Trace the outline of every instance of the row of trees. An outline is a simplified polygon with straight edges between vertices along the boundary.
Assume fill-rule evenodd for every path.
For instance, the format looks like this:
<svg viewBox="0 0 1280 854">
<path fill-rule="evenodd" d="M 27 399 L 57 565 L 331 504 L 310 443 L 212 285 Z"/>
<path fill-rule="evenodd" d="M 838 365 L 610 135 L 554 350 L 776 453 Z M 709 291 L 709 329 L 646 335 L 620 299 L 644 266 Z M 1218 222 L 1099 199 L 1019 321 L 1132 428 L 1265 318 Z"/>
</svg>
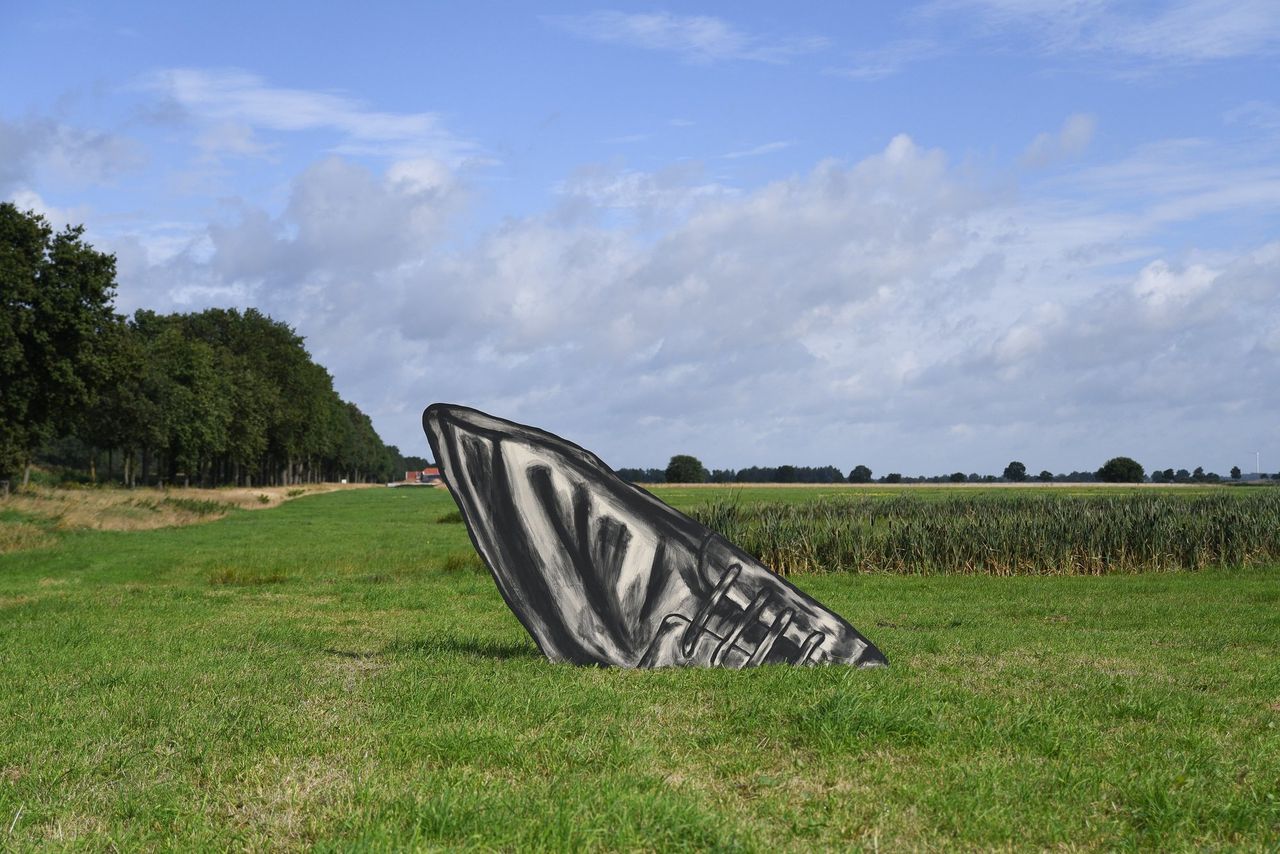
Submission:
<svg viewBox="0 0 1280 854">
<path fill-rule="evenodd" d="M 776 467 L 752 467 L 739 470 L 725 469 L 708 470 L 696 457 L 689 455 L 677 455 L 672 457 L 666 468 L 622 468 L 617 472 L 623 479 L 633 482 L 656 483 L 660 482 L 675 483 L 729 483 L 738 482 L 761 483 L 803 483 L 822 484 L 837 483 L 846 480 L 843 472 L 835 466 L 815 467 L 785 465 Z"/>
<path fill-rule="evenodd" d="M 1054 474 L 1046 469 L 1033 476 L 1021 461 L 1011 461 L 1000 475 L 957 472 L 932 476 L 905 476 L 894 471 L 876 478 L 868 465 L 857 465 L 845 475 L 835 466 L 807 467 L 786 465 L 775 467 L 751 467 L 738 470 L 707 470 L 695 456 L 678 455 L 671 458 L 668 468 L 626 468 L 618 470 L 620 477 L 633 482 L 656 483 L 834 483 L 846 481 L 852 483 L 974 483 L 1025 482 L 1092 483 L 1096 482 L 1141 483 L 1147 479 L 1143 466 L 1129 457 L 1114 457 L 1096 470 Z M 1198 467 L 1192 472 L 1169 469 L 1152 471 L 1150 481 L 1158 483 L 1216 483 L 1222 480 L 1221 476 Z M 1232 467 L 1231 478 L 1239 481 L 1242 476 L 1239 467 Z"/>
<path fill-rule="evenodd" d="M 129 485 L 140 482 L 265 485 L 341 479 L 356 481 L 388 480 L 404 462 L 397 449 L 384 445 L 367 416 L 335 392 L 330 374 L 310 358 L 300 337 L 290 327 L 255 310 L 210 309 L 199 313 L 162 315 L 143 309 L 127 320 L 114 312 L 115 260 L 83 242 L 81 227 L 54 234 L 42 217 L 0 204 L 0 450 L 0 478 L 22 473 L 25 481 L 38 450 L 71 438 L 84 447 L 91 467 L 105 450 L 110 469 L 118 458 L 122 480 Z"/>
</svg>

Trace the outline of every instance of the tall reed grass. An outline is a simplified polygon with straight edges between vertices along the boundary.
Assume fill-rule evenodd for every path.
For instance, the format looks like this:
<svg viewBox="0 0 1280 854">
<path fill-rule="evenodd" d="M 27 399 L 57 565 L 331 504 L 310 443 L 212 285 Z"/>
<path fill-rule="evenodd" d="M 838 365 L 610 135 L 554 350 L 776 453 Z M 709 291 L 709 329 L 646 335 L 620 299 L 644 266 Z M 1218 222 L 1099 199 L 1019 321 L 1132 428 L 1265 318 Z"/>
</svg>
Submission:
<svg viewBox="0 0 1280 854">
<path fill-rule="evenodd" d="M 1157 493 L 1092 496 L 1013 494 L 958 495 L 946 500 L 925 500 L 908 495 L 886 498 L 867 496 L 822 498 L 811 502 L 739 504 L 726 500 L 694 508 L 690 514 L 781 574 L 828 571 L 916 574 L 1093 575 L 1280 563 L 1280 490 L 1263 489 L 1187 496 Z"/>
</svg>

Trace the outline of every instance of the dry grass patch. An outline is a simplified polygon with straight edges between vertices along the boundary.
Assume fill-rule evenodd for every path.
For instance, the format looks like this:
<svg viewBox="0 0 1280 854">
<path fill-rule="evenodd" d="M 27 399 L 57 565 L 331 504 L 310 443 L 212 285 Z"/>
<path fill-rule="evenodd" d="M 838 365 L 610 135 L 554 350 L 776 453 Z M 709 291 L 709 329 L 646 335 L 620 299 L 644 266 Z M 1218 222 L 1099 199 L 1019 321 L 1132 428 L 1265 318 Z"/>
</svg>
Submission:
<svg viewBox="0 0 1280 854">
<path fill-rule="evenodd" d="M 308 848 L 322 822 L 317 817 L 351 800 L 355 785 L 352 769 L 338 763 L 338 757 L 315 757 L 309 758 L 269 757 L 241 781 L 240 794 L 227 807 L 231 824 L 245 829 L 256 838 L 250 848 L 265 847 L 286 850 L 298 850 Z"/>
<path fill-rule="evenodd" d="M 197 488 L 77 489 L 30 487 L 0 501 L 0 508 L 35 521 L 42 521 L 59 530 L 97 530 L 132 531 L 183 526 L 220 519 L 234 509 L 250 510 L 272 508 L 295 498 L 349 489 L 365 488 L 371 485 L 315 484 L 303 486 L 281 487 L 202 489 Z M 38 526 L 22 521 L 0 521 L 0 553 L 49 545 L 54 539 Z"/>
<path fill-rule="evenodd" d="M 53 544 L 55 540 L 53 536 L 39 527 L 28 522 L 16 521 L 0 521 L 0 554 L 45 547 Z"/>
</svg>

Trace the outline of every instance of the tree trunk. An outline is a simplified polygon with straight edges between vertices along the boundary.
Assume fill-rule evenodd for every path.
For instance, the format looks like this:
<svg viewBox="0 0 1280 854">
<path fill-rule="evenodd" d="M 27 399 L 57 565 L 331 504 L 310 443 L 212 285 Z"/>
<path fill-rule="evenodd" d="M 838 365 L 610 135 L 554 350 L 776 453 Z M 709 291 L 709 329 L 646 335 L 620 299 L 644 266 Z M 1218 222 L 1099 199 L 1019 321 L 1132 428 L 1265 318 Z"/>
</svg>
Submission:
<svg viewBox="0 0 1280 854">
<path fill-rule="evenodd" d="M 30 475 L 32 465 L 29 459 L 25 464 L 22 485 L 24 489 L 29 485 Z"/>
<path fill-rule="evenodd" d="M 97 450 L 91 447 L 89 457 L 91 483 L 97 484 L 96 474 Z"/>
</svg>

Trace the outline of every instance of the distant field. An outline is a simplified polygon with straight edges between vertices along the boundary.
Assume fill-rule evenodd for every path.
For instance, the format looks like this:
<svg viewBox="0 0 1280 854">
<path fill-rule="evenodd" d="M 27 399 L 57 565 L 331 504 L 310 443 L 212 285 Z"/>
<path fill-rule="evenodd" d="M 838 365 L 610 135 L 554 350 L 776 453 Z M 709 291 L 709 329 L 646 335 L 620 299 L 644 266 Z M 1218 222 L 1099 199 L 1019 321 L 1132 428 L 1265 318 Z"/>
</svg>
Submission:
<svg viewBox="0 0 1280 854">
<path fill-rule="evenodd" d="M 231 508 L 220 521 L 146 531 L 81 531 L 0 503 L 0 527 L 26 525 L 41 531 L 42 542 L 0 556 L 0 837 L 8 848 L 228 848 L 743 849 L 861 848 L 1272 849 L 1280 836 L 1280 567 L 1095 577 L 800 575 L 793 579 L 866 632 L 892 659 L 885 670 L 765 668 L 754 672 L 695 671 L 631 672 L 553 665 L 542 659 L 474 559 L 463 525 L 444 491 L 383 488 L 307 496 L 257 513 Z M 654 489 L 683 508 L 707 501 L 714 491 Z M 805 500 L 804 489 L 764 489 L 770 499 Z"/>
</svg>

